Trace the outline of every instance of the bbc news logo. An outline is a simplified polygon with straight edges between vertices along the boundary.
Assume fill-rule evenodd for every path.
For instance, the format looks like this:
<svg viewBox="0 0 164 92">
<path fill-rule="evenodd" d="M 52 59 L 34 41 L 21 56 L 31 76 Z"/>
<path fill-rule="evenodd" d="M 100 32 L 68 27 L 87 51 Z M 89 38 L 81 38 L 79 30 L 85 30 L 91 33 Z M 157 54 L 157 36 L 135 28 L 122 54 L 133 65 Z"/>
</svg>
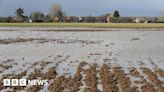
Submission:
<svg viewBox="0 0 164 92">
<path fill-rule="evenodd" d="M 35 85 L 48 85 L 49 81 L 48 83 L 48 80 L 34 80 L 20 79 L 4 79 L 3 81 L 3 85 L 6 86 L 23 86 L 32 85 L 30 86 Z"/>
</svg>

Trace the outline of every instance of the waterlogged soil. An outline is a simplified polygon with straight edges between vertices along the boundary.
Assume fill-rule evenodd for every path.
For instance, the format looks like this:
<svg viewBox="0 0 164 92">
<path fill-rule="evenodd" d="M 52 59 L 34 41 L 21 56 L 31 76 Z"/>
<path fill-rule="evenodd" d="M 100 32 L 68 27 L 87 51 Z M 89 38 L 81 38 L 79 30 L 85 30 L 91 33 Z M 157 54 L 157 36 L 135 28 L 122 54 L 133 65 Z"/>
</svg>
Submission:
<svg viewBox="0 0 164 92">
<path fill-rule="evenodd" d="M 46 91 L 51 92 L 81 92 L 80 90 L 84 90 L 82 92 L 101 92 L 100 88 L 99 90 L 98 88 L 98 84 L 102 86 L 103 92 L 140 92 L 138 91 L 147 92 L 163 92 L 164 90 L 164 83 L 161 79 L 160 81 L 158 76 L 159 72 L 154 72 L 148 68 L 144 67 L 141 68 L 142 72 L 140 73 L 136 70 L 134 71 L 137 71 L 137 76 L 132 73 L 131 74 L 131 69 L 125 70 L 130 72 L 128 73 L 125 72 L 122 67 L 116 66 L 118 67 L 110 67 L 109 65 L 105 64 L 99 67 L 97 64 L 89 64 L 86 62 L 81 62 L 77 68 L 76 74 L 72 76 L 68 75 L 58 75 L 55 66 L 51 68 L 47 71 L 45 73 L 41 72 L 43 70 L 41 69 L 35 69 L 32 73 L 28 75 L 26 70 L 24 71 L 16 75 L 17 74 L 7 75 L 3 75 L 3 77 L 1 81 L 6 78 L 16 79 L 20 79 L 25 76 L 29 77 L 26 79 L 43 79 L 41 80 L 48 79 L 49 81 L 49 85 L 42 85 L 26 87 L 5 87 L 1 84 L 0 90 L 8 89 L 9 92 L 16 92 L 20 91 L 33 92 L 38 92 L 46 89 L 43 87 L 47 87 Z M 138 82 L 134 85 L 132 85 L 132 81 L 129 76 L 131 76 L 140 78 L 139 82 Z M 85 65 L 90 67 L 88 69 L 84 69 Z M 96 76 L 100 74 L 100 77 Z M 164 72 L 163 69 L 162 72 Z"/>
<path fill-rule="evenodd" d="M 132 31 L 113 31 L 91 32 L 66 32 L 32 31 L 2 31 L 0 35 L 0 92 L 164 92 L 164 45 L 163 47 L 164 41 L 164 31 L 140 31 L 134 30 Z M 7 87 L 3 86 L 3 79 L 11 79 L 48 80 L 48 85 L 37 85 L 17 86 Z"/>
</svg>

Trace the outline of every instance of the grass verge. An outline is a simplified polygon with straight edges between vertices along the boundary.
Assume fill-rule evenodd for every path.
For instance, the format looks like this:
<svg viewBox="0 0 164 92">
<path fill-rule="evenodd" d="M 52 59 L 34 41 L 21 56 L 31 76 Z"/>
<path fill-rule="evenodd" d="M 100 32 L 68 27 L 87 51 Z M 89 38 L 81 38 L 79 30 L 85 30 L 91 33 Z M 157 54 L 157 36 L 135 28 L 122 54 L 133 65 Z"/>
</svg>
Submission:
<svg viewBox="0 0 164 92">
<path fill-rule="evenodd" d="M 100 28 L 164 28 L 164 23 L 148 23 L 150 24 L 142 23 L 0 23 L 0 27 L 85 27 Z"/>
</svg>

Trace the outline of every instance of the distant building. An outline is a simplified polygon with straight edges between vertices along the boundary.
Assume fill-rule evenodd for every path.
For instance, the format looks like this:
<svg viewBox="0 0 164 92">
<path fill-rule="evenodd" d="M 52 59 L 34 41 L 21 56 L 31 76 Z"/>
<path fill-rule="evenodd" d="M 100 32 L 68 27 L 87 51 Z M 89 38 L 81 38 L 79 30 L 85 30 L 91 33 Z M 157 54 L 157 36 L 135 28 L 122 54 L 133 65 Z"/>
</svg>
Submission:
<svg viewBox="0 0 164 92">
<path fill-rule="evenodd" d="M 12 17 L 14 23 L 15 22 L 24 22 L 26 20 L 22 17 L 16 16 L 17 17 Z"/>
<path fill-rule="evenodd" d="M 139 18 L 135 18 L 134 21 L 134 23 L 140 23 L 140 19 Z"/>
<path fill-rule="evenodd" d="M 33 22 L 32 19 L 29 19 L 28 22 L 31 23 Z"/>
<path fill-rule="evenodd" d="M 55 17 L 54 20 L 54 22 L 59 22 L 59 18 L 57 17 Z"/>
<path fill-rule="evenodd" d="M 81 17 L 79 17 L 79 22 L 82 22 L 83 20 L 83 18 Z"/>
<path fill-rule="evenodd" d="M 106 23 L 112 23 L 112 17 L 108 16 L 106 21 L 108 22 Z"/>
<path fill-rule="evenodd" d="M 67 22 L 71 22 L 71 18 L 69 17 L 67 17 L 66 20 Z"/>
<path fill-rule="evenodd" d="M 146 23 L 147 21 L 146 17 L 137 17 L 139 18 L 135 18 L 133 22 L 136 23 Z"/>
</svg>

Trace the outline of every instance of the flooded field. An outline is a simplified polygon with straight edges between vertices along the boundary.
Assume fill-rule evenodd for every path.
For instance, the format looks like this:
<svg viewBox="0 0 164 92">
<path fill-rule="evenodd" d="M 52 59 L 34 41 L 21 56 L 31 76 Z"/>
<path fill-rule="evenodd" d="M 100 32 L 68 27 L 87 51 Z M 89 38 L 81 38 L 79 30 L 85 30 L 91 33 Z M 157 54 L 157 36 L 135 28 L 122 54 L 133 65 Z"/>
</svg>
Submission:
<svg viewBox="0 0 164 92">
<path fill-rule="evenodd" d="M 0 31 L 0 91 L 3 92 L 164 92 L 164 31 L 153 30 L 149 31 L 142 31 L 137 29 L 135 30 L 111 31 L 86 31 L 82 32 L 70 31 L 8 31 Z M 5 78 L 16 79 L 49 79 L 49 86 L 37 86 L 15 87 L 4 87 L 2 83 Z"/>
</svg>

